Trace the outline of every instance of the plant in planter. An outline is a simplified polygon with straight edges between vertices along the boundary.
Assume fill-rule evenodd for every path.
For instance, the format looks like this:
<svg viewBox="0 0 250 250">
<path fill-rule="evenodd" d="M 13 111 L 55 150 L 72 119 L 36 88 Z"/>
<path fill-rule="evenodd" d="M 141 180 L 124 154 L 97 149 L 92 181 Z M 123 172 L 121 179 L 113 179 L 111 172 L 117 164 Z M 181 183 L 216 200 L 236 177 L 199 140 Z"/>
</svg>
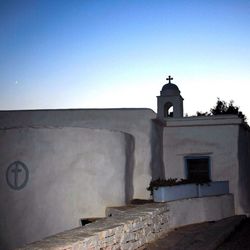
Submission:
<svg viewBox="0 0 250 250">
<path fill-rule="evenodd" d="M 183 179 L 178 180 L 177 178 L 162 179 L 158 178 L 160 179 L 152 180 L 150 183 L 149 187 L 147 187 L 147 190 L 150 191 L 150 194 L 153 195 L 153 190 L 155 189 L 156 191 L 159 187 L 174 186 L 184 184 L 193 183 L 189 181 L 191 180 Z"/>
<path fill-rule="evenodd" d="M 186 198 L 197 197 L 198 195 L 198 191 L 196 185 L 196 184 L 189 180 L 184 179 L 170 178 L 168 179 L 159 179 L 152 181 L 147 189 L 148 190 L 150 191 L 153 196 L 154 201 L 157 202 L 162 202 L 180 199 Z"/>
<path fill-rule="evenodd" d="M 149 190 L 155 202 L 162 202 L 175 200 L 187 198 L 201 197 L 205 196 L 218 195 L 229 193 L 229 181 L 221 181 L 211 182 L 210 180 L 206 179 L 191 180 L 185 179 L 170 178 L 168 179 L 162 179 L 152 180 L 147 190 Z"/>
</svg>

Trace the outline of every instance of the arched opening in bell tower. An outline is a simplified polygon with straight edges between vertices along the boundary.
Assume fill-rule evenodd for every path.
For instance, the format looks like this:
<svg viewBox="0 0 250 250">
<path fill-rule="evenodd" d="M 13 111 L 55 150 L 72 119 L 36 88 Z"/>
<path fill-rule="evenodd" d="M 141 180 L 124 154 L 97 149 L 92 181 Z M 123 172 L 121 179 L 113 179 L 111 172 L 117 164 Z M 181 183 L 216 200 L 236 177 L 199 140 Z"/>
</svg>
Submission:
<svg viewBox="0 0 250 250">
<path fill-rule="evenodd" d="M 173 112 L 174 112 L 173 108 L 173 104 L 171 102 L 167 102 L 166 104 L 165 102 L 164 109 L 164 116 L 165 118 L 169 117 L 173 117 Z"/>
</svg>

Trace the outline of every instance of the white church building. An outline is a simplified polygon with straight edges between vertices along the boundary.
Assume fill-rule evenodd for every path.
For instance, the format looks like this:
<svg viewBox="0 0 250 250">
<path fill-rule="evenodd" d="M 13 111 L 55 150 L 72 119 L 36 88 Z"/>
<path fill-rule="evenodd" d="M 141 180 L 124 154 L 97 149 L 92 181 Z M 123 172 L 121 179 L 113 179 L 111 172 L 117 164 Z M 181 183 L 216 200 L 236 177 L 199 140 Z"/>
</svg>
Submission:
<svg viewBox="0 0 250 250">
<path fill-rule="evenodd" d="M 150 194 L 146 189 L 152 179 L 163 178 L 181 178 L 200 177 L 209 179 L 213 181 L 228 180 L 230 192 L 234 195 L 235 214 L 250 214 L 250 190 L 249 186 L 250 174 L 250 134 L 240 117 L 234 115 L 187 117 L 183 117 L 183 99 L 177 86 L 171 82 L 170 76 L 167 83 L 163 86 L 157 99 L 158 107 L 157 114 L 150 109 L 131 108 L 127 109 L 92 109 L 0 111 L 0 193 L 2 201 L 0 207 L 1 220 L 0 227 L 0 247 L 7 250 L 25 243 L 38 240 L 49 235 L 79 226 L 81 218 L 105 216 L 105 207 L 124 205 L 134 199 L 150 199 Z"/>
</svg>

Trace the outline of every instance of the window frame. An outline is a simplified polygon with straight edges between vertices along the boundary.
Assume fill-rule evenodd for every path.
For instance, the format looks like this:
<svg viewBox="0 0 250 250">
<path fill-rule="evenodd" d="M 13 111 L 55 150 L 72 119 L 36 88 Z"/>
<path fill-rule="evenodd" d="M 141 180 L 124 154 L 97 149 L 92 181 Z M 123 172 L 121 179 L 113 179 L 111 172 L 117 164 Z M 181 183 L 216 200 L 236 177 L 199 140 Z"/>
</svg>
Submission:
<svg viewBox="0 0 250 250">
<path fill-rule="evenodd" d="M 211 157 L 208 155 L 191 155 L 193 156 L 188 155 L 190 156 L 185 156 L 184 159 L 185 164 L 184 165 L 185 178 L 188 179 L 188 174 L 189 176 L 188 171 L 189 173 L 188 168 L 188 160 L 192 160 L 207 159 L 208 161 L 208 175 L 210 182 L 211 180 Z"/>
</svg>

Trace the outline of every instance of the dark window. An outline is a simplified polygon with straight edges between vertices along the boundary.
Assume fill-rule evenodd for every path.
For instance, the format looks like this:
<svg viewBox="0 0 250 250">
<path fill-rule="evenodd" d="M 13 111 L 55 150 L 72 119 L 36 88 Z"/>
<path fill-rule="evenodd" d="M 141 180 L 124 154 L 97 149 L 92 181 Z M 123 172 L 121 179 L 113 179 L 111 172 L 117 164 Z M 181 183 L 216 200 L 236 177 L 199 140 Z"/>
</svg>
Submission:
<svg viewBox="0 0 250 250">
<path fill-rule="evenodd" d="M 193 158 L 189 157 L 191 158 L 186 158 L 186 165 L 187 175 L 187 179 L 196 182 L 206 182 L 210 181 L 210 161 L 209 157 L 201 157 Z"/>
</svg>

